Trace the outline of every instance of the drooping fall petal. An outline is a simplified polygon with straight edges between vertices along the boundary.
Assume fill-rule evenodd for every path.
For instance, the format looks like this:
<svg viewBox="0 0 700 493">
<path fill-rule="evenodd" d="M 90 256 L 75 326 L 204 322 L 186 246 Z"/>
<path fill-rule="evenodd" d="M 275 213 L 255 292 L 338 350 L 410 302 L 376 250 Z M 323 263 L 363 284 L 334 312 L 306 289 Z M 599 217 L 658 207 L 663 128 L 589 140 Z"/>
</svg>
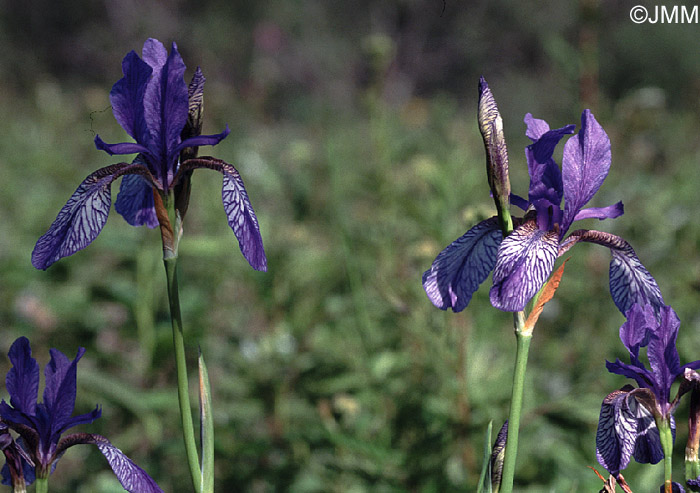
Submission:
<svg viewBox="0 0 700 493">
<path fill-rule="evenodd" d="M 422 277 L 422 283 L 428 297 L 435 306 L 444 310 L 450 308 L 455 312 L 462 311 L 469 303 L 473 294 L 479 286 L 489 275 L 495 266 L 499 247 L 502 240 L 502 234 L 497 217 L 492 217 L 476 225 L 444 249 L 436 258 L 429 269 L 425 271 Z"/>
</svg>

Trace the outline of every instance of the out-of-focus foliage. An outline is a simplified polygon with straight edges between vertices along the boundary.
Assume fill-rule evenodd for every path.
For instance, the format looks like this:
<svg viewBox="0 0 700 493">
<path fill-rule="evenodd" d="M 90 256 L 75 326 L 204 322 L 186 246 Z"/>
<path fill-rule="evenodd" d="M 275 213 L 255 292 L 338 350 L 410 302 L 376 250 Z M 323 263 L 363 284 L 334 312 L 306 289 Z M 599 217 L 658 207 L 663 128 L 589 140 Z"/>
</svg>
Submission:
<svg viewBox="0 0 700 493">
<path fill-rule="evenodd" d="M 127 50 L 139 50 L 147 36 L 177 42 L 190 71 L 200 64 L 207 78 L 204 133 L 216 132 L 228 121 L 233 131 L 216 154 L 238 165 L 258 216 L 269 259 L 268 274 L 252 272 L 241 257 L 220 205 L 220 175 L 196 173 L 181 249 L 181 296 L 193 373 L 199 343 L 208 363 L 216 419 L 217 491 L 296 492 L 471 491 L 479 473 L 484 430 L 491 419 L 499 427 L 507 413 L 514 346 L 510 317 L 489 307 L 487 289 L 478 291 L 468 309 L 458 315 L 437 311 L 423 294 L 419 278 L 441 248 L 477 221 L 492 214 L 476 117 L 477 76 L 486 76 L 503 115 L 510 152 L 513 192 L 527 194 L 522 116 L 529 111 L 556 126 L 579 122 L 580 110 L 589 106 L 612 138 L 612 170 L 593 206 L 625 201 L 626 215 L 600 226 L 629 239 L 682 319 L 679 346 L 682 361 L 697 359 L 700 348 L 698 188 L 700 184 L 700 66 L 697 25 L 633 25 L 624 2 L 524 2 L 388 1 L 370 2 L 90 1 L 0 0 L 1 55 L 0 214 L 0 348 L 4 354 L 17 335 L 28 335 L 40 360 L 50 346 L 72 354 L 80 344 L 88 349 L 79 372 L 78 413 L 102 403 L 104 416 L 89 429 L 104 434 L 154 476 L 166 491 L 189 491 L 177 415 L 172 347 L 158 231 L 131 228 L 115 213 L 92 246 L 40 273 L 29 264 L 31 248 L 77 185 L 93 169 L 114 162 L 91 143 L 96 131 L 108 142 L 125 137 L 110 113 L 108 93 Z M 616 334 L 623 319 L 610 300 L 607 285 L 608 252 L 596 246 L 576 246 L 557 294 L 541 316 L 533 341 L 516 482 L 518 491 L 594 491 L 602 486 L 586 465 L 595 465 L 595 427 L 602 397 L 625 382 L 606 372 L 603 361 L 625 356 Z M 70 450 L 52 482 L 54 491 L 120 491 L 98 451 Z M 635 492 L 659 488 L 660 469 L 633 465 L 624 473 Z M 682 461 L 685 409 L 678 410 L 677 465 Z"/>
</svg>

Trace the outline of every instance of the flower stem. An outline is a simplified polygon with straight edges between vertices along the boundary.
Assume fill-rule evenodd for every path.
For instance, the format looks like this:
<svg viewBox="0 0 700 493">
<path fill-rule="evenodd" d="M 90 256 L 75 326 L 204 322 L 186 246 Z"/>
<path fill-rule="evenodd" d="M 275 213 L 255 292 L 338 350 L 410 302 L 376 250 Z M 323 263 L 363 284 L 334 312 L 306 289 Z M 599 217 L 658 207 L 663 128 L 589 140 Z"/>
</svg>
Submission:
<svg viewBox="0 0 700 493">
<path fill-rule="evenodd" d="M 177 275 L 177 255 L 164 258 L 167 280 L 169 303 L 170 308 L 175 352 L 178 389 L 178 396 L 183 434 L 187 458 L 195 492 L 200 493 L 201 481 L 201 473 L 191 411 L 184 342 L 183 327 L 180 309 Z"/>
<path fill-rule="evenodd" d="M 517 343 L 511 402 L 509 417 L 509 424 L 501 485 L 500 493 L 511 493 L 513 488 L 515 466 L 517 453 L 519 431 L 525 382 L 525 375 L 530 344 L 532 337 L 532 332 L 525 332 L 525 316 L 523 311 L 514 313 L 514 325 Z"/>
<path fill-rule="evenodd" d="M 38 493 L 48 493 L 48 478 L 38 478 L 38 476 L 35 480 L 35 492 Z M 25 490 L 22 491 L 26 491 L 26 488 Z"/>
<path fill-rule="evenodd" d="M 664 470 L 665 486 L 664 491 L 667 493 L 672 493 L 672 460 L 673 440 L 673 436 L 669 420 L 668 418 L 658 417 L 656 420 L 657 427 L 659 431 L 661 444 L 664 455 Z"/>
</svg>

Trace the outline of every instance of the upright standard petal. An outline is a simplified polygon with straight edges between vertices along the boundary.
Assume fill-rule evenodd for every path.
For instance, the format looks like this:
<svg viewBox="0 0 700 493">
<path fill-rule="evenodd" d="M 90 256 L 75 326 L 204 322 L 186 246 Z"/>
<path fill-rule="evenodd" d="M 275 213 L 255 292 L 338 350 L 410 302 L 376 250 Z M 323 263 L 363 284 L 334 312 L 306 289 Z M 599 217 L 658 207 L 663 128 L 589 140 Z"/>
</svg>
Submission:
<svg viewBox="0 0 700 493">
<path fill-rule="evenodd" d="M 479 286 L 489 275 L 495 266 L 499 247 L 503 238 L 497 217 L 493 217 L 479 223 L 444 249 L 436 258 L 429 269 L 422 275 L 422 283 L 428 297 L 435 306 L 444 310 L 450 308 L 455 312 L 462 311 L 469 303 L 473 294 Z"/>
<path fill-rule="evenodd" d="M 29 341 L 26 337 L 19 337 L 12 345 L 8 354 L 10 360 L 13 366 L 9 371 L 6 377 L 6 388 L 10 396 L 10 404 L 16 409 L 22 412 L 30 415 L 34 415 L 37 402 L 40 374 L 39 366 L 35 359 L 31 356 L 31 349 Z"/>
<path fill-rule="evenodd" d="M 643 368 L 643 364 L 639 361 L 639 352 L 641 347 L 646 347 L 649 343 L 652 332 L 657 323 L 656 315 L 652 306 L 648 305 L 643 306 L 635 303 L 632 307 L 626 314 L 627 321 L 620 326 L 619 335 L 621 340 L 629 352 L 632 364 Z"/>
<path fill-rule="evenodd" d="M 228 222 L 239 242 L 239 246 L 243 255 L 253 268 L 260 271 L 267 271 L 267 262 L 260 233 L 258 221 L 249 199 L 240 175 L 233 165 L 212 157 L 207 156 L 188 160 L 183 163 L 179 172 L 183 173 L 198 168 L 208 168 L 221 172 L 223 176 L 222 199 Z"/>
<path fill-rule="evenodd" d="M 581 128 L 578 134 L 567 141 L 564 148 L 562 167 L 565 205 L 563 225 L 562 226 L 564 231 L 568 230 L 576 215 L 599 189 L 608 173 L 611 161 L 610 141 L 606 133 L 589 110 L 584 110 L 581 119 Z"/>
<path fill-rule="evenodd" d="M 493 276 L 493 285 L 490 291 L 490 298 L 493 306 L 504 311 L 521 311 L 542 286 L 552 271 L 557 257 L 558 245 L 558 231 L 543 231 L 538 228 L 535 220 L 529 220 L 515 230 L 503 240 L 500 246 Z"/>
<path fill-rule="evenodd" d="M 138 142 L 147 145 L 150 137 L 144 116 L 143 101 L 147 84 L 153 70 L 149 65 L 139 58 L 134 51 L 127 54 L 122 63 L 124 77 L 114 84 L 109 96 L 115 118 L 125 131 Z"/>
<path fill-rule="evenodd" d="M 126 163 L 120 163 L 100 169 L 88 176 L 81 184 L 61 210 L 47 232 L 38 241 L 32 253 L 32 263 L 36 268 L 44 270 L 61 258 L 71 255 L 89 245 L 97 236 L 106 222 L 111 203 L 111 185 L 114 180 L 127 173 L 148 174 L 141 165 L 130 165 Z"/>
<path fill-rule="evenodd" d="M 643 305 L 651 304 L 657 313 L 665 304 L 658 285 L 655 280 L 638 258 L 634 250 L 628 242 L 620 237 L 609 233 L 592 230 L 577 230 L 572 233 L 561 244 L 558 256 L 562 255 L 576 243 L 580 241 L 595 243 L 609 248 L 612 256 L 609 273 L 610 277 L 610 290 L 614 303 L 624 315 L 635 303 Z"/>
<path fill-rule="evenodd" d="M 95 434 L 77 433 L 68 436 L 60 442 L 57 448 L 57 455 L 61 455 L 68 448 L 74 445 L 81 444 L 95 444 L 99 449 L 107 460 L 122 486 L 127 491 L 131 493 L 163 493 L 162 489 L 156 483 L 142 468 L 137 465 L 119 449 L 103 436 Z"/>
<path fill-rule="evenodd" d="M 147 87 L 144 102 L 145 117 L 153 142 L 153 146 L 149 146 L 151 151 L 158 159 L 153 164 L 155 168 L 154 174 L 167 190 L 176 171 L 175 167 L 178 158 L 176 148 L 180 142 L 180 135 L 188 116 L 188 90 L 184 79 L 185 65 L 174 42 L 170 54 L 161 69 L 154 68 L 153 76 Z"/>
<path fill-rule="evenodd" d="M 663 306 L 660 311 L 660 321 L 654 326 L 654 330 L 650 340 L 647 355 L 655 381 L 654 390 L 657 395 L 657 399 L 661 404 L 663 413 L 667 412 L 669 407 L 671 386 L 677 377 L 682 373 L 679 356 L 676 347 L 676 342 L 680 321 L 674 310 L 669 306 Z"/>
</svg>

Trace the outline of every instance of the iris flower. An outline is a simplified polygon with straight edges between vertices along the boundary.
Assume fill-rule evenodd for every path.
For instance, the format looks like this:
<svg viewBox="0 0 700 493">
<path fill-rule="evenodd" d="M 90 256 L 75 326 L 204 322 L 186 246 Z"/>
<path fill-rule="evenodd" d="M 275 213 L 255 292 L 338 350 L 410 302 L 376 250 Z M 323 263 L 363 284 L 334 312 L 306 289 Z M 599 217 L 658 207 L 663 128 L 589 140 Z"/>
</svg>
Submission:
<svg viewBox="0 0 700 493">
<path fill-rule="evenodd" d="M 630 354 L 630 364 L 624 363 L 618 359 L 614 362 L 605 362 L 609 372 L 633 379 L 638 387 L 627 385 L 607 396 L 602 404 L 596 438 L 597 459 L 611 474 L 616 475 L 628 465 L 631 457 L 640 463 L 658 463 L 664 456 L 657 422 L 665 423 L 675 434 L 675 423 L 672 415 L 678 405 L 680 396 L 692 388 L 695 373 L 691 371 L 700 368 L 700 360 L 681 366 L 676 346 L 676 342 L 680 321 L 673 309 L 668 306 L 661 307 L 657 313 L 654 306 L 634 304 L 627 314 L 627 320 L 620 328 L 620 338 Z M 675 399 L 670 399 L 671 385 L 682 375 L 681 384 Z M 640 359 L 640 349 L 646 347 L 649 369 Z"/>
<path fill-rule="evenodd" d="M 78 444 L 95 444 L 105 457 L 122 485 L 128 491 L 134 493 L 157 493 L 162 491 L 150 476 L 101 435 L 85 433 L 74 433 L 61 438 L 62 433 L 77 425 L 90 423 L 101 416 L 100 406 L 88 413 L 72 417 L 76 396 L 76 379 L 77 363 L 85 352 L 85 348 L 79 348 L 76 356 L 71 362 L 61 351 L 50 349 L 51 359 L 45 370 L 45 386 L 42 403 L 37 403 L 40 375 L 39 365 L 31 355 L 30 343 L 27 338 L 21 337 L 12 344 L 8 355 L 13 366 L 6 376 L 6 386 L 11 402 L 0 401 L 0 417 L 7 427 L 19 434 L 18 445 L 22 450 L 22 456 L 27 463 L 31 461 L 37 478 L 47 478 L 59 459 L 68 448 Z M 12 476 L 19 474 L 16 462 L 10 467 L 7 463 L 2 472 L 4 484 L 9 484 L 12 467 Z M 33 478 L 25 478 L 29 484 Z"/>
<path fill-rule="evenodd" d="M 525 150 L 530 180 L 528 200 L 510 193 L 510 202 L 527 212 L 523 218 L 514 218 L 515 230 L 503 239 L 497 216 L 486 219 L 469 230 L 442 251 L 422 277 L 424 289 L 434 305 L 444 310 L 451 308 L 455 313 L 465 309 L 479 285 L 493 272 L 493 285 L 490 291 L 490 299 L 493 306 L 505 311 L 521 311 L 542 286 L 552 272 L 556 259 L 579 241 L 594 242 L 610 248 L 612 255 L 610 267 L 610 288 L 614 302 L 624 314 L 634 302 L 650 302 L 660 307 L 663 303 L 658 285 L 637 257 L 631 246 L 623 239 L 612 234 L 591 230 L 577 230 L 566 236 L 573 222 L 584 219 L 596 218 L 601 220 L 620 216 L 623 212 L 622 202 L 600 208 L 584 208 L 601 186 L 608 173 L 611 161 L 610 140 L 589 109 L 582 113 L 580 132 L 565 143 L 561 170 L 552 157 L 558 143 L 565 135 L 574 133 L 574 124 L 552 130 L 545 121 L 526 115 L 527 136 L 533 141 Z M 484 82 L 479 88 L 485 95 Z"/>
<path fill-rule="evenodd" d="M 141 59 L 133 50 L 127 54 L 122 63 L 124 77 L 115 83 L 110 93 L 110 100 L 115 118 L 122 127 L 136 142 L 107 144 L 97 135 L 95 139 L 96 148 L 112 155 L 138 154 L 132 163 L 122 162 L 97 170 L 86 178 L 61 210 L 47 232 L 38 240 L 32 255 L 32 263 L 36 268 L 45 269 L 58 260 L 86 247 L 96 238 L 107 220 L 111 202 L 111 183 L 123 176 L 115 208 L 131 226 L 169 227 L 171 235 L 180 235 L 167 224 L 167 212 L 163 213 L 163 203 L 173 191 L 180 215 L 184 215 L 189 197 L 189 182 L 192 171 L 197 168 L 210 168 L 223 174 L 222 200 L 229 224 L 238 239 L 241 251 L 252 267 L 258 270 L 266 270 L 266 259 L 257 219 L 238 171 L 230 164 L 212 157 L 196 157 L 198 146 L 216 145 L 229 134 L 228 126 L 218 135 L 200 135 L 204 77 L 198 67 L 188 88 L 183 77 L 186 68 L 174 42 L 169 55 L 163 44 L 153 38 L 144 43 Z"/>
</svg>

